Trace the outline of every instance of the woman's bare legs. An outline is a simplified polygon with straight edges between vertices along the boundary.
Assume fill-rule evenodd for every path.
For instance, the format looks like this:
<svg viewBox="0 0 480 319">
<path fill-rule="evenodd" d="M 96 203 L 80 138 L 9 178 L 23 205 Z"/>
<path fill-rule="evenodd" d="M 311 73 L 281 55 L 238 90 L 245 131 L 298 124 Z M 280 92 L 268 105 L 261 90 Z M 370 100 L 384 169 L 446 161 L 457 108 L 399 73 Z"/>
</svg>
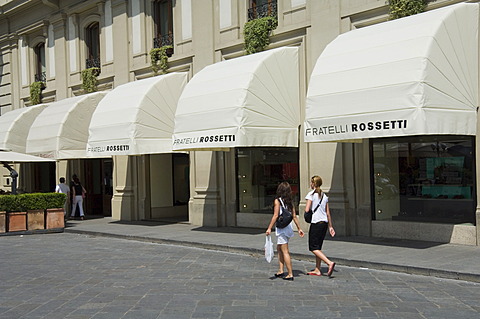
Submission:
<svg viewBox="0 0 480 319">
<path fill-rule="evenodd" d="M 281 244 L 283 245 L 279 245 L 282 252 L 283 258 L 283 263 L 286 267 L 288 272 L 288 274 L 285 278 L 289 278 L 293 277 L 293 273 L 291 260 L 288 247 L 288 244 Z"/>
<path fill-rule="evenodd" d="M 279 270 L 277 271 L 277 275 L 283 274 L 284 272 L 284 256 L 281 247 L 283 245 L 278 244 L 277 247 L 278 258 L 279 266 Z"/>
<path fill-rule="evenodd" d="M 316 268 L 312 271 L 318 274 L 321 274 L 321 261 L 325 262 L 328 266 L 332 265 L 333 262 L 327 258 L 325 254 L 320 250 L 315 250 L 311 252 L 315 255 L 316 259 Z"/>
</svg>

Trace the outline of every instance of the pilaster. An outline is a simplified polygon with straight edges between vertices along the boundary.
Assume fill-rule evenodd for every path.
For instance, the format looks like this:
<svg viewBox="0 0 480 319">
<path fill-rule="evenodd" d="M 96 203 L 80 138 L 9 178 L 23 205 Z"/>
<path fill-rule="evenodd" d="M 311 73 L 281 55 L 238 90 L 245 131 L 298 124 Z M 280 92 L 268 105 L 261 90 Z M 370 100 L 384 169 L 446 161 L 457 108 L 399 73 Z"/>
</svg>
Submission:
<svg viewBox="0 0 480 319">
<path fill-rule="evenodd" d="M 115 65 L 114 72 L 114 87 L 124 84 L 129 82 L 129 69 L 131 53 L 132 48 L 126 35 L 130 34 L 128 26 L 128 1 L 124 0 L 112 0 L 111 3 L 113 22 L 113 53 Z M 140 35 L 131 35 L 135 37 Z"/>
<path fill-rule="evenodd" d="M 56 97 L 57 101 L 68 97 L 68 77 L 69 71 L 67 66 L 68 62 L 67 47 L 66 48 L 67 43 L 66 39 L 67 39 L 66 25 L 67 17 L 65 14 L 54 15 L 50 20 L 50 23 L 53 27 L 54 42 L 55 64 L 55 77 Z"/>
</svg>

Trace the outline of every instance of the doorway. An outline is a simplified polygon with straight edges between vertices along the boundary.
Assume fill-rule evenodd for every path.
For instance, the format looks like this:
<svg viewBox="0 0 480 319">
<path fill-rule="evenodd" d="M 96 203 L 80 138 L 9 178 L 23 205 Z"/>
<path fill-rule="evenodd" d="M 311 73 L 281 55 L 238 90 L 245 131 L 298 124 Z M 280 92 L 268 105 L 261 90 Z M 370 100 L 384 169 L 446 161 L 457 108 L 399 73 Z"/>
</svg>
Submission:
<svg viewBox="0 0 480 319">
<path fill-rule="evenodd" d="M 85 208 L 89 215 L 103 216 L 103 217 L 112 215 L 111 210 L 111 203 L 113 192 L 113 160 L 109 158 L 107 159 L 88 159 L 84 160 L 85 181 L 84 186 L 87 191 L 87 195 L 85 199 Z"/>
</svg>

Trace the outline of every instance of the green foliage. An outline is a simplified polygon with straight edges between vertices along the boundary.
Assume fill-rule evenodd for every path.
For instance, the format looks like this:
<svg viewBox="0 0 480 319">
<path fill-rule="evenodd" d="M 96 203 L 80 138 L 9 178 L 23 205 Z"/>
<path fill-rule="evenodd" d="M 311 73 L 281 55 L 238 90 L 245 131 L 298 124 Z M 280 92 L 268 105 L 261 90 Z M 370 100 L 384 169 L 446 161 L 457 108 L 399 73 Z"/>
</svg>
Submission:
<svg viewBox="0 0 480 319">
<path fill-rule="evenodd" d="M 389 12 L 390 20 L 392 20 L 408 16 L 413 15 L 424 12 L 427 6 L 428 0 L 389 0 L 388 2 L 390 7 Z"/>
<path fill-rule="evenodd" d="M 83 70 L 81 74 L 82 78 L 82 89 L 87 93 L 91 93 L 97 91 L 98 80 L 97 78 L 101 70 L 97 67 L 93 67 Z"/>
<path fill-rule="evenodd" d="M 36 81 L 38 82 L 33 82 L 30 86 L 30 100 L 32 105 L 35 105 L 41 103 L 41 92 L 44 86 L 44 83 L 40 81 Z"/>
<path fill-rule="evenodd" d="M 274 17 L 265 17 L 263 18 L 255 19 L 247 22 L 244 27 L 244 31 L 245 49 L 247 54 L 251 54 L 262 51 L 269 45 L 270 41 L 269 37 L 271 32 L 278 27 L 278 20 Z"/>
<path fill-rule="evenodd" d="M 9 195 L 0 195 L 0 211 L 15 212 L 21 211 L 36 210 L 38 209 L 43 210 L 51 208 L 63 208 L 64 203 L 67 195 L 60 193 L 30 193 L 32 194 Z"/>
<path fill-rule="evenodd" d="M 151 66 L 152 70 L 156 75 L 161 70 L 161 74 L 165 74 L 167 69 L 168 69 L 168 57 L 166 51 L 173 48 L 171 45 L 167 45 L 159 48 L 153 48 L 150 52 L 151 62 Z"/>
</svg>

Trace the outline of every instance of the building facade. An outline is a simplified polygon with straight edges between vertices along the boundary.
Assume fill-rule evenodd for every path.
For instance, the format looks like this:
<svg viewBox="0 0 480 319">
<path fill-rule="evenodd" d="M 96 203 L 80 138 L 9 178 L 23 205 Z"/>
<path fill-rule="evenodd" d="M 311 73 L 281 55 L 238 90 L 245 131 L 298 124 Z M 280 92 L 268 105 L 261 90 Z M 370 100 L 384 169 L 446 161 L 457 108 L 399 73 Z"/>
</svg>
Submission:
<svg viewBox="0 0 480 319">
<path fill-rule="evenodd" d="M 12 0 L 0 2 L 0 114 L 32 106 L 31 84 L 42 82 L 41 104 L 60 110 L 62 102 L 80 110 L 78 98 L 87 94 L 81 72 L 95 67 L 96 89 L 105 96 L 80 115 L 88 125 L 78 146 L 86 154 L 73 152 L 75 136 L 58 129 L 54 137 L 67 142 L 54 144 L 69 151 L 55 153 L 30 148 L 34 140 L 32 130 L 25 137 L 26 152 L 56 158 L 56 164 L 26 164 L 21 167 L 20 187 L 25 191 L 51 191 L 60 176 L 79 175 L 91 195 L 86 212 L 122 220 L 175 219 L 202 226 L 266 227 L 271 216 L 272 201 L 278 181 L 287 180 L 292 185 L 299 211 L 303 210 L 312 175 L 321 175 L 324 181 L 323 190 L 328 193 L 337 234 L 412 239 L 478 245 L 480 241 L 479 218 L 477 211 L 476 110 L 478 103 L 478 35 L 472 46 L 462 50 L 474 52 L 466 59 L 473 60 L 476 70 L 464 86 L 472 87 L 473 131 L 455 133 L 447 130 L 433 133 L 400 131 L 400 135 L 363 136 L 359 138 L 322 140 L 312 136 L 312 129 L 320 127 L 341 131 L 341 127 L 318 125 L 309 120 L 325 109 L 316 106 L 314 74 L 325 74 L 327 46 L 341 43 L 339 36 L 354 30 L 372 30 L 374 36 L 394 21 L 388 21 L 389 3 L 376 0 L 175 0 L 104 0 L 98 1 Z M 275 17 L 279 24 L 270 34 L 266 51 L 245 56 L 244 29 L 247 22 L 265 16 Z M 151 57 L 156 48 L 169 48 L 165 73 L 187 78 L 179 92 L 171 90 L 166 78 L 152 70 Z M 172 135 L 172 148 L 134 147 L 138 141 L 152 132 L 139 127 L 162 127 Z M 110 121 L 128 135 L 107 150 L 92 136 L 100 125 Z M 478 2 L 439 0 L 427 3 L 427 14 Z M 202 131 L 223 144 L 194 144 L 187 134 Z M 356 103 L 367 95 L 366 104 L 374 104 L 378 97 L 363 90 L 359 98 L 349 100 L 352 109 L 367 112 Z M 369 73 L 356 78 L 353 73 L 340 82 L 349 85 L 345 79 L 354 79 L 356 84 L 370 82 Z M 100 116 L 105 109 L 114 107 L 119 104 L 118 119 Z M 142 95 L 136 101 L 122 102 L 122 90 Z M 346 48 L 365 47 L 361 37 L 353 36 Z M 64 116 L 57 127 L 84 126 Z M 369 120 L 359 122 L 357 130 L 368 131 Z M 1 186 L 8 191 L 9 177 L 5 170 Z M 133 82 L 146 83 L 137 90 L 127 87 Z M 168 101 L 149 108 L 151 99 Z M 337 50 L 338 64 L 348 65 Z M 386 53 L 393 56 L 399 52 L 399 45 Z M 158 116 L 152 113 L 163 108 L 170 110 Z M 127 114 L 133 108 L 138 109 L 137 116 Z M 154 77 L 158 77 L 158 83 L 145 84 Z M 438 19 L 450 19 L 448 11 Z M 399 118 L 395 125 L 400 128 L 403 123 Z M 336 83 L 333 78 L 324 83 Z M 147 125 L 152 118 L 159 120 Z"/>
</svg>

